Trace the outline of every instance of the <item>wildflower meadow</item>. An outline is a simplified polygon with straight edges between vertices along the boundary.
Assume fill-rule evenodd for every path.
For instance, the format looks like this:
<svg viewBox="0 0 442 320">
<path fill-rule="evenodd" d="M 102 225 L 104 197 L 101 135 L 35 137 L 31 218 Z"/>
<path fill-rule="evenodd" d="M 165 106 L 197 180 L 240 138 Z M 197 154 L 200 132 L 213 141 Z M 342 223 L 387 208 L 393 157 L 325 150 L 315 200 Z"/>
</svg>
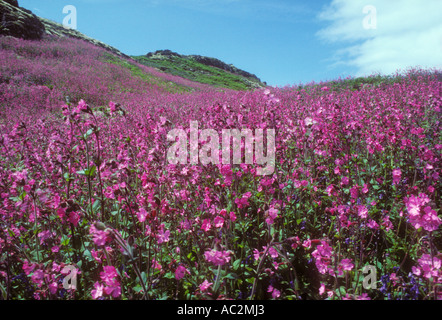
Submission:
<svg viewBox="0 0 442 320">
<path fill-rule="evenodd" d="M 356 85 L 350 79 L 283 87 L 273 87 L 244 91 L 215 88 L 176 77 L 132 62 L 116 63 L 105 50 L 77 40 L 46 40 L 37 42 L 1 37 L 0 46 L 0 299 L 29 300 L 189 300 L 222 299 L 245 300 L 433 300 L 442 299 L 441 174 L 442 164 L 441 71 L 415 69 L 376 81 Z M 260 149 L 268 155 L 274 148 L 274 159 L 267 158 L 268 174 L 258 174 L 263 165 L 256 156 L 257 142 L 248 147 L 245 139 L 222 161 L 222 131 L 237 129 L 263 133 Z M 168 153 L 181 136 L 170 138 L 170 132 L 179 132 L 184 140 L 179 149 L 183 161 L 171 163 Z M 192 152 L 200 156 L 198 161 L 191 161 Z M 198 122 L 198 129 L 192 131 L 191 122 Z M 202 133 L 209 129 L 212 139 Z M 274 143 L 268 138 L 273 129 Z"/>
</svg>

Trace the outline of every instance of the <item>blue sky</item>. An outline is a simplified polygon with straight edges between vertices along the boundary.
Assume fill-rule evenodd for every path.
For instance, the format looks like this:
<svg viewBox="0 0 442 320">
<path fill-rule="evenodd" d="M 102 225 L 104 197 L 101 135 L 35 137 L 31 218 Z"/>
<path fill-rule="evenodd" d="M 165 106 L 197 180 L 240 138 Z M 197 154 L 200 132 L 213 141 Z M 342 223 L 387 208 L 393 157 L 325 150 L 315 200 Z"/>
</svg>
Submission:
<svg viewBox="0 0 442 320">
<path fill-rule="evenodd" d="M 442 60 L 442 23 L 440 17 L 442 10 L 442 1 L 438 0 L 321 0 L 309 1 L 287 0 L 83 0 L 19 0 L 19 5 L 31 10 L 39 16 L 62 23 L 66 15 L 62 13 L 65 5 L 74 5 L 77 11 L 77 29 L 86 35 L 104 42 L 129 55 L 140 55 L 160 49 L 169 49 L 182 54 L 199 54 L 217 58 L 254 74 L 270 85 L 281 86 L 324 81 L 341 77 L 367 75 L 377 72 L 388 74 L 415 66 L 440 68 Z"/>
</svg>

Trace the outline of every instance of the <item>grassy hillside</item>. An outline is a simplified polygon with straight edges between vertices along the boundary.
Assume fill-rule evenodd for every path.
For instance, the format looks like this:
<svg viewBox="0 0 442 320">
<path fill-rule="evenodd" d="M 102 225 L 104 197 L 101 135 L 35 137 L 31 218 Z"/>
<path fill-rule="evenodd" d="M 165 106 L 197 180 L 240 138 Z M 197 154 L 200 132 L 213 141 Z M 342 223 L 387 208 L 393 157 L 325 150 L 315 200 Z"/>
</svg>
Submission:
<svg viewBox="0 0 442 320">
<path fill-rule="evenodd" d="M 133 59 L 144 65 L 155 68 L 164 72 L 194 81 L 218 87 L 228 88 L 236 90 L 248 90 L 252 88 L 257 88 L 265 86 L 259 79 L 244 76 L 232 73 L 225 70 L 198 62 L 193 56 L 171 55 L 155 55 L 151 57 L 145 56 L 133 56 Z"/>
</svg>

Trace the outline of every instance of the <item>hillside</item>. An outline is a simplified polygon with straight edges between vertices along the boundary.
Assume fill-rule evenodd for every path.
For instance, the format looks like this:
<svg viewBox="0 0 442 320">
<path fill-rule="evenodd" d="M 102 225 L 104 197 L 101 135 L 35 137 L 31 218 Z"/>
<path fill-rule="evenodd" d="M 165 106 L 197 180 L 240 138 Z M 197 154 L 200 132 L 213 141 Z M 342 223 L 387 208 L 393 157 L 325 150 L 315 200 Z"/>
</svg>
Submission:
<svg viewBox="0 0 442 320">
<path fill-rule="evenodd" d="M 135 60 L 145 65 L 156 68 L 156 69 L 194 81 L 209 84 L 218 87 L 224 87 L 233 89 L 244 90 L 252 88 L 260 88 L 266 85 L 257 76 L 243 70 L 241 70 L 230 64 L 226 64 L 218 59 L 214 58 L 197 55 L 181 55 L 175 52 L 168 50 L 160 50 L 141 56 L 132 56 Z"/>
<path fill-rule="evenodd" d="M 225 63 L 217 59 L 199 56 L 183 56 L 176 54 L 168 54 L 168 51 L 158 51 L 154 54 L 149 54 L 145 56 L 138 56 L 130 57 L 119 50 L 98 40 L 89 37 L 76 30 L 66 29 L 60 24 L 50 20 L 43 18 L 37 16 L 30 11 L 18 6 L 17 0 L 10 0 L 8 1 L 0 0 L 0 16 L 1 22 L 0 31 L 0 35 L 12 36 L 29 40 L 40 40 L 50 38 L 62 39 L 66 38 L 82 40 L 93 45 L 104 49 L 117 57 L 118 63 L 123 64 L 132 69 L 137 69 L 135 61 L 147 66 L 152 67 L 164 73 L 169 74 L 216 87 L 243 90 L 258 88 L 265 86 L 256 76 Z M 110 59 L 116 62 L 115 58 Z"/>
</svg>

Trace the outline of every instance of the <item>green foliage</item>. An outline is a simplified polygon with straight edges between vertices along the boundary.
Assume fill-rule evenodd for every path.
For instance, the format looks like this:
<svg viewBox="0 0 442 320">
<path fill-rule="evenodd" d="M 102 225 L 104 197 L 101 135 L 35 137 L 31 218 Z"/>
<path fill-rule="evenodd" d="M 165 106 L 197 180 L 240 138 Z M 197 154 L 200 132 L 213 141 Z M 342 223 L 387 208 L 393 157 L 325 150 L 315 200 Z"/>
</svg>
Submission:
<svg viewBox="0 0 442 320">
<path fill-rule="evenodd" d="M 131 72 L 132 76 L 140 78 L 147 83 L 156 85 L 163 89 L 167 92 L 173 93 L 178 92 L 187 92 L 191 91 L 191 89 L 182 85 L 156 77 L 142 69 L 136 62 L 129 62 L 129 61 L 112 54 L 104 53 L 104 61 L 110 63 L 118 65 L 123 67 L 127 69 Z"/>
<path fill-rule="evenodd" d="M 134 56 L 133 58 L 141 64 L 161 70 L 161 71 L 194 81 L 218 87 L 227 88 L 235 90 L 249 90 L 251 87 L 251 82 L 257 82 L 252 79 L 247 79 L 244 77 L 230 73 L 221 69 L 200 63 L 191 58 L 174 56 L 169 57 L 166 59 L 155 59 L 144 56 Z"/>
</svg>

